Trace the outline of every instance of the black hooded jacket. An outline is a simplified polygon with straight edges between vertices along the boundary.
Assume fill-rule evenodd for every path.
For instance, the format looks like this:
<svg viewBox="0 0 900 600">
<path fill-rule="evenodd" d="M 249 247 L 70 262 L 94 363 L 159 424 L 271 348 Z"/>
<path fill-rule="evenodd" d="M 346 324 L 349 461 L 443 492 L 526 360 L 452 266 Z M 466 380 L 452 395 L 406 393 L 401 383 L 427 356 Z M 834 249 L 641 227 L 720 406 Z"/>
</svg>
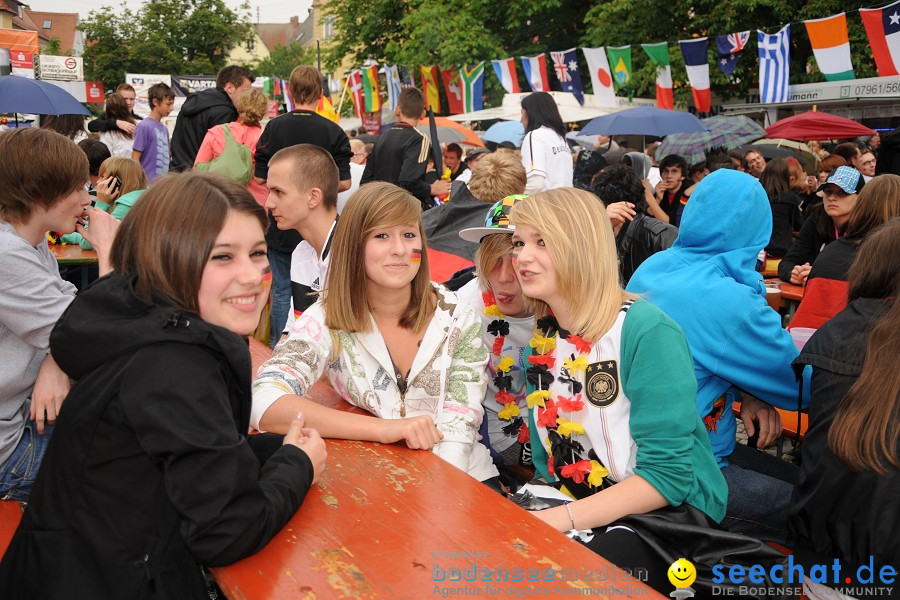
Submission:
<svg viewBox="0 0 900 600">
<path fill-rule="evenodd" d="M 0 566 L 0 599 L 111 598 L 209 598 L 200 566 L 225 566 L 260 550 L 297 510 L 313 480 L 313 468 L 307 455 L 294 446 L 280 446 L 262 467 L 248 444 L 251 366 L 247 343 L 238 335 L 162 304 L 147 304 L 132 293 L 132 280 L 115 274 L 99 280 L 71 303 L 51 335 L 50 347 L 61 368 L 76 381 L 64 403 L 22 521 Z"/>
<path fill-rule="evenodd" d="M 237 119 L 238 113 L 226 91 L 216 88 L 196 92 L 187 98 L 178 115 L 171 142 L 171 170 L 181 171 L 191 169 L 202 142 L 208 130 L 216 125 L 230 123 Z"/>
<path fill-rule="evenodd" d="M 828 442 L 828 434 L 841 401 L 862 372 L 870 329 L 889 307 L 884 300 L 861 298 L 855 300 L 820 328 L 807 343 L 794 364 L 798 366 L 813 365 L 809 411 L 809 427 L 803 442 L 801 473 L 795 488 L 788 520 L 795 539 L 793 548 L 796 561 L 808 569 L 815 564 L 831 565 L 840 558 L 841 574 L 852 576 L 852 587 L 860 587 L 856 571 L 873 557 L 875 580 L 882 566 L 900 564 L 900 511 L 897 503 L 900 496 L 900 471 L 891 465 L 884 476 L 869 470 L 854 471 L 836 457 Z M 895 581 L 893 595 L 883 593 L 880 597 L 900 597 L 900 590 Z M 890 465 L 882 455 L 882 464 Z"/>
</svg>

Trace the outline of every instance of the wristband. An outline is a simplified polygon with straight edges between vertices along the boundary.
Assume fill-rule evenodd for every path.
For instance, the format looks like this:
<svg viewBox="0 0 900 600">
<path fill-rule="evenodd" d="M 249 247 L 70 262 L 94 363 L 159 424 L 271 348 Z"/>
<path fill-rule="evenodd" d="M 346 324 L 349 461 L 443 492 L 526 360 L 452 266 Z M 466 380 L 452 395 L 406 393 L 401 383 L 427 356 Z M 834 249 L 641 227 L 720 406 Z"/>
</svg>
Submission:
<svg viewBox="0 0 900 600">
<path fill-rule="evenodd" d="M 576 528 L 572 511 L 570 507 L 570 503 L 567 501 L 564 505 L 568 514 L 570 521 L 571 526 L 571 530 L 576 530 Z"/>
</svg>

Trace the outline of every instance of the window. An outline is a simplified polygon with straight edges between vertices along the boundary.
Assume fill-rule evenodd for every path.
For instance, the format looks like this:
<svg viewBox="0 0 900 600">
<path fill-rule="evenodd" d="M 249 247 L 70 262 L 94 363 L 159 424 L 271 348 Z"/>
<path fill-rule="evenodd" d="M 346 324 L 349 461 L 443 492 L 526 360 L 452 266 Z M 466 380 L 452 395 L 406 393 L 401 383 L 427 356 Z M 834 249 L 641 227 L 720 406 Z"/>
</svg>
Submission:
<svg viewBox="0 0 900 600">
<path fill-rule="evenodd" d="M 248 52 L 254 52 L 256 48 L 256 43 L 255 38 L 251 38 L 246 41 L 245 47 Z"/>
<path fill-rule="evenodd" d="M 331 39 L 335 34 L 335 17 L 331 16 L 328 16 L 323 19 L 323 35 L 324 39 Z"/>
<path fill-rule="evenodd" d="M 52 21 L 48 19 L 47 19 L 43 21 L 43 23 L 42 28 L 46 29 L 50 29 L 52 26 Z"/>
</svg>

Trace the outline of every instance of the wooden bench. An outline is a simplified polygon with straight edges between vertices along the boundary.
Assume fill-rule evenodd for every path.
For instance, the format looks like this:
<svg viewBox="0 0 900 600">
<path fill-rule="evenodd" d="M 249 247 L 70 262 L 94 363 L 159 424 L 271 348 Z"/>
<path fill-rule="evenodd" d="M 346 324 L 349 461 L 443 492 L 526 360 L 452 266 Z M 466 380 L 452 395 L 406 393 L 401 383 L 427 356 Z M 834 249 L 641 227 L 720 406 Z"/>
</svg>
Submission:
<svg viewBox="0 0 900 600">
<path fill-rule="evenodd" d="M 310 598 L 363 598 L 418 599 L 434 596 L 436 588 L 485 596 L 490 589 L 515 588 L 536 595 L 580 595 L 653 598 L 664 598 L 601 557 L 569 539 L 429 451 L 411 450 L 402 445 L 327 439 L 328 466 L 290 522 L 257 554 L 228 567 L 212 569 L 217 582 L 229 598 L 253 599 Z M 349 406 L 328 386 L 320 382 L 315 385 L 315 399 L 340 409 Z M 542 573 L 554 569 L 555 581 L 530 581 L 522 576 L 527 568 Z M 269 348 L 251 339 L 251 352 L 256 366 L 269 355 Z M 488 568 L 502 580 L 484 581 L 477 577 Z M 474 572 L 476 581 L 464 580 Z M 567 573 L 577 575 L 563 580 Z"/>
</svg>

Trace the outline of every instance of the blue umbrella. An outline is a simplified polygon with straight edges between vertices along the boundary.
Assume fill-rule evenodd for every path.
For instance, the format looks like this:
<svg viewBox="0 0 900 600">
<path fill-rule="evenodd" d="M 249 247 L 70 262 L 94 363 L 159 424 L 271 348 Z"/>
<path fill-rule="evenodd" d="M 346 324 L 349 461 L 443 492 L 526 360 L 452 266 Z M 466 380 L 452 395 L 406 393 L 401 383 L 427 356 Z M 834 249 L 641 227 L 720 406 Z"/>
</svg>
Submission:
<svg viewBox="0 0 900 600">
<path fill-rule="evenodd" d="M 700 131 L 708 131 L 705 125 L 695 116 L 686 112 L 642 106 L 594 118 L 578 134 L 583 135 L 644 135 L 662 137 L 672 133 Z"/>
<path fill-rule="evenodd" d="M 68 92 L 52 84 L 14 75 L 0 76 L 0 113 L 28 113 L 44 115 L 62 115 L 66 114 L 91 115 L 88 110 Z"/>
<path fill-rule="evenodd" d="M 500 143 L 506 141 L 513 143 L 516 147 L 520 147 L 525 134 L 524 127 L 520 121 L 500 121 L 491 126 L 485 133 L 483 140 L 489 142 Z"/>
</svg>

